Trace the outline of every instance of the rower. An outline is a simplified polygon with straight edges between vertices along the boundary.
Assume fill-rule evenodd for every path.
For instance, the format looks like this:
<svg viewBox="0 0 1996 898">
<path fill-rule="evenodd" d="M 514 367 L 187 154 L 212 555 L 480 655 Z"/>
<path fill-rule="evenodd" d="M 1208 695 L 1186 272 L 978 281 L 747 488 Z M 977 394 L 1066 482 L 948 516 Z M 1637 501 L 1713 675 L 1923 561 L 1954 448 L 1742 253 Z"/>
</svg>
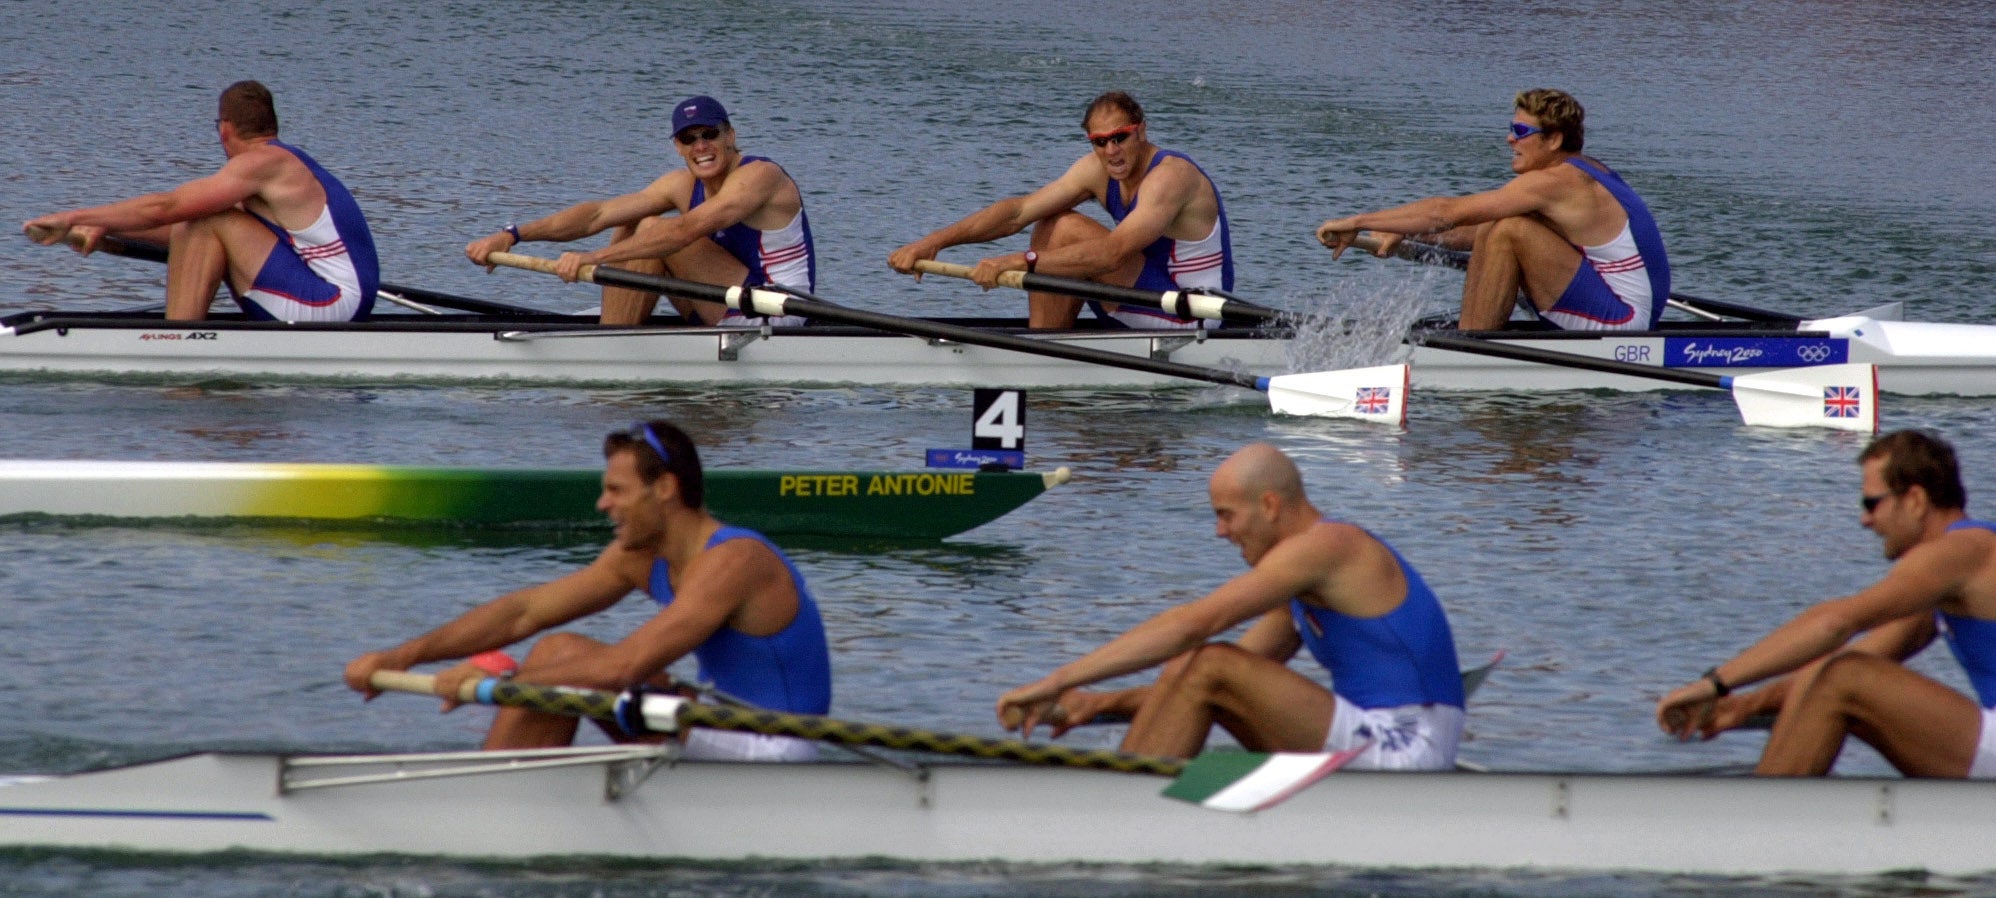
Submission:
<svg viewBox="0 0 1996 898">
<path fill-rule="evenodd" d="M 370 313 L 379 283 L 378 261 L 370 231 L 356 201 L 341 182 L 300 149 L 280 141 L 273 97 L 262 83 L 241 80 L 221 92 L 215 124 L 227 162 L 214 174 L 167 190 L 101 206 L 51 214 L 25 222 L 24 229 L 38 244 L 71 243 L 86 256 L 108 235 L 166 245 L 168 266 L 166 320 L 206 320 L 219 285 L 225 283 L 250 319 L 292 322 L 363 320 Z"/>
<path fill-rule="evenodd" d="M 573 632 L 550 632 L 536 642 L 514 675 L 523 682 L 616 690 L 640 687 L 672 688 L 665 668 L 689 653 L 698 658 L 701 680 L 730 698 L 776 711 L 825 714 L 832 698 L 829 656 L 821 616 L 802 575 L 775 545 L 753 531 L 727 525 L 705 511 L 703 471 L 693 442 L 682 430 L 656 419 L 607 436 L 603 445 L 606 464 L 598 506 L 615 525 L 615 537 L 595 561 L 577 572 L 499 597 L 395 648 L 359 655 L 344 670 L 348 686 L 373 698 L 372 674 L 435 661 L 472 658 L 438 673 L 434 688 L 450 711 L 465 681 L 508 673 L 489 653 L 583 617 L 605 611 L 634 590 L 644 590 L 661 606 L 655 615 L 619 642 L 605 643 Z M 686 757 L 744 760 L 806 760 L 816 756 L 814 743 L 788 737 L 699 730 L 686 737 Z M 497 712 L 484 744 L 487 749 L 552 747 L 570 744 L 578 727 L 575 717 L 508 707 Z M 607 728 L 613 738 L 632 742 L 638 738 Z"/>
<path fill-rule="evenodd" d="M 1657 705 L 1657 720 L 1665 731 L 1685 740 L 1696 734 L 1708 739 L 1759 714 L 1779 712 L 1756 772 L 1765 775 L 1826 775 L 1851 734 L 1871 745 L 1905 776 L 1996 779 L 1996 523 L 1969 519 L 1955 452 L 1941 437 L 1919 431 L 1901 431 L 1878 438 L 1860 453 L 1862 524 L 1880 537 L 1886 558 L 1896 562 L 1883 579 L 1853 595 L 1815 604 L 1741 653 L 1666 695 Z M 1929 644 L 1943 634 L 1976 691 L 1974 700 L 1902 665 Z M 1759 690 L 1735 695 L 1739 687 L 1778 677 Z"/>
<path fill-rule="evenodd" d="M 1188 155 L 1149 143 L 1143 110 L 1129 94 L 1118 91 L 1098 95 L 1085 110 L 1082 128 L 1093 149 L 1054 181 L 1027 195 L 1007 198 L 891 253 L 888 264 L 896 271 L 919 276 L 916 265 L 950 246 L 993 241 L 1033 227 L 1028 251 L 984 258 L 974 269 L 970 278 L 987 289 L 997 286 L 998 275 L 1008 271 L 1048 274 L 1157 291 L 1204 288 L 1232 290 L 1234 273 L 1227 217 L 1215 184 Z M 1194 329 L 1216 323 L 1180 318 L 1154 308 L 1091 302 L 1096 315 L 1131 328 Z M 1029 323 L 1036 328 L 1071 328 L 1079 317 L 1081 300 L 1058 294 L 1035 292 L 1029 296 Z M 1116 225 L 1112 231 L 1074 208 L 1090 197 L 1101 203 Z"/>
<path fill-rule="evenodd" d="M 1381 258 L 1392 254 L 1404 235 L 1453 249 L 1471 249 L 1458 326 L 1464 330 L 1496 330 L 1506 326 L 1522 288 L 1541 318 L 1559 328 L 1578 330 L 1641 330 L 1655 328 L 1670 292 L 1670 274 L 1661 234 L 1645 203 L 1613 170 L 1583 153 L 1584 110 L 1575 98 L 1559 90 L 1535 89 L 1517 94 L 1507 137 L 1515 177 L 1499 189 L 1461 197 L 1435 197 L 1380 211 L 1326 221 L 1315 234 L 1337 257 L 1357 240 L 1361 231 L 1377 231 L 1382 238 L 1368 248 Z"/>
<path fill-rule="evenodd" d="M 815 247 L 799 187 L 781 166 L 765 157 L 742 155 L 726 109 L 713 97 L 695 96 L 673 108 L 671 140 L 687 168 L 667 173 L 639 191 L 609 199 L 586 201 L 534 221 L 509 226 L 466 245 L 466 256 L 491 271 L 488 256 L 526 241 L 572 242 L 614 228 L 610 245 L 592 252 L 566 252 L 559 259 L 556 274 L 575 282 L 584 265 L 611 264 L 646 274 L 665 275 L 716 286 L 782 286 L 810 293 L 816 289 Z M 604 287 L 600 322 L 611 325 L 639 325 L 652 314 L 658 295 L 626 288 Z M 686 320 L 721 326 L 802 325 L 802 318 L 745 317 L 738 311 L 672 296 L 672 305 Z"/>
<path fill-rule="evenodd" d="M 1039 722 L 1051 722 L 1055 736 L 1107 713 L 1133 716 L 1121 748 L 1124 752 L 1180 757 L 1197 755 L 1217 722 L 1249 750 L 1351 753 L 1355 769 L 1452 769 L 1464 721 L 1465 695 L 1451 631 L 1443 608 L 1417 571 L 1389 545 L 1358 526 L 1325 518 L 1307 499 L 1295 463 L 1274 446 L 1254 443 L 1233 454 L 1210 478 L 1209 493 L 1219 536 L 1237 545 L 1251 569 L 1199 599 L 1165 610 L 1087 655 L 999 698 L 999 720 L 1028 735 Z M 1089 692 L 1079 687 L 1160 664 L 1165 665 L 1154 685 L 1115 692 Z M 1334 689 L 1326 689 L 1285 664 L 1304 645 L 1331 674 Z M 1249 618 L 1258 618 L 1237 643 L 1208 642 Z"/>
</svg>

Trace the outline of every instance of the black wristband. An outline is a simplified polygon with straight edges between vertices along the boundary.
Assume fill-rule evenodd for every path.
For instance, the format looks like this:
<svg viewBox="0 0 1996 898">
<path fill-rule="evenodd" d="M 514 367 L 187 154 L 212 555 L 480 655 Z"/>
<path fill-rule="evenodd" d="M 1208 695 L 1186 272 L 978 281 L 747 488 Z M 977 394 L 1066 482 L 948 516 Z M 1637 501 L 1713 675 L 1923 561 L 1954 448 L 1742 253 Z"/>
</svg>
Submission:
<svg viewBox="0 0 1996 898">
<path fill-rule="evenodd" d="M 1731 688 L 1718 676 L 1718 667 L 1714 666 L 1703 673 L 1702 678 L 1709 682 L 1715 689 L 1715 698 L 1723 698 L 1730 694 Z"/>
<path fill-rule="evenodd" d="M 1035 272 L 1039 254 L 1035 251 L 1029 250 L 1024 253 L 1024 258 L 1026 266 L 1026 272 L 1030 274 Z"/>
<path fill-rule="evenodd" d="M 502 229 L 511 236 L 513 240 L 513 244 L 516 246 L 523 241 L 518 226 L 513 224 L 509 224 Z"/>
</svg>

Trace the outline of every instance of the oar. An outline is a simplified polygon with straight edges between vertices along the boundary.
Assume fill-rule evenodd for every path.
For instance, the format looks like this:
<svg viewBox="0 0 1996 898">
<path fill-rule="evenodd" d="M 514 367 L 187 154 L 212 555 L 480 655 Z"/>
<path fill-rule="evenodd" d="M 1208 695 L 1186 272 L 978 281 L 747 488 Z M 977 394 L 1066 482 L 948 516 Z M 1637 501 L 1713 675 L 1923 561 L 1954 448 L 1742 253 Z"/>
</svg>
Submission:
<svg viewBox="0 0 1996 898">
<path fill-rule="evenodd" d="M 1068 278 L 1009 270 L 998 277 L 998 285 L 1025 290 L 1046 292 L 1112 302 L 1157 308 L 1181 318 L 1197 318 L 1261 324 L 1278 323 L 1295 318 L 1292 314 L 1219 294 L 1191 291 L 1149 291 Z M 969 280 L 973 269 L 969 266 L 932 260 L 920 260 L 914 266 L 921 272 Z"/>
<path fill-rule="evenodd" d="M 481 314 L 510 315 L 546 315 L 546 311 L 496 302 L 452 295 L 420 288 L 382 283 L 377 294 L 378 298 L 405 305 L 420 311 L 426 311 L 417 302 Z M 168 248 L 152 243 L 108 235 L 99 240 L 97 251 L 138 260 L 165 263 L 168 259 Z M 64 235 L 64 242 L 73 246 L 81 244 L 81 238 L 72 232 Z M 49 231 L 37 227 L 30 234 L 38 239 L 44 238 Z M 403 298 L 413 302 L 400 303 Z"/>
<path fill-rule="evenodd" d="M 1752 321 L 1793 323 L 1803 320 L 1797 316 L 1726 302 L 1701 298 L 1673 291 L 1666 300 L 1668 305 L 1713 320 L 1726 316 Z M 1421 264 L 1466 269 L 1471 255 L 1469 251 L 1456 249 L 1402 239 L 1389 254 L 1396 258 Z M 1377 234 L 1367 233 L 1357 237 L 1354 245 L 1368 252 L 1375 252 L 1381 241 Z"/>
<path fill-rule="evenodd" d="M 623 708 L 622 721 L 640 720 L 646 732 L 668 734 L 695 727 L 801 738 L 848 746 L 865 746 L 1057 766 L 1173 777 L 1162 794 L 1218 810 L 1244 812 L 1269 808 L 1346 764 L 1366 746 L 1335 753 L 1210 751 L 1188 761 L 1098 749 L 1076 749 L 1009 739 L 840 720 L 821 716 L 698 703 L 679 696 L 641 693 L 636 715 Z M 461 702 L 524 708 L 538 712 L 591 718 L 624 728 L 618 710 L 633 694 L 573 687 L 531 685 L 505 678 L 465 681 L 456 697 Z M 378 670 L 369 682 L 377 690 L 435 695 L 434 675 Z"/>
<path fill-rule="evenodd" d="M 1465 699 L 1472 698 L 1506 656 L 1505 650 L 1498 650 L 1487 663 L 1461 670 L 1460 677 Z M 1064 724 L 1068 713 L 1066 707 L 1056 704 L 1048 708 L 1041 721 L 1056 726 Z M 1017 707 L 1008 707 L 1001 719 L 1001 726 L 1008 730 L 1016 730 L 1023 720 L 1023 713 Z M 1130 717 L 1119 713 L 1105 713 L 1096 716 L 1089 724 L 1109 724 L 1129 722 Z"/>
<path fill-rule="evenodd" d="M 603 266 L 583 266 L 580 280 L 718 303 L 752 314 L 766 316 L 798 316 L 879 330 L 1226 385 L 1265 391 L 1273 411 L 1285 414 L 1355 418 L 1403 425 L 1408 373 L 1406 365 L 1282 375 L 1266 377 L 1159 360 L 1047 340 L 1022 337 L 924 319 L 907 318 L 836 305 L 796 291 L 782 292 L 773 289 L 715 286 Z M 487 257 L 494 264 L 553 274 L 555 260 L 503 252 Z"/>
<path fill-rule="evenodd" d="M 1816 426 L 1859 432 L 1876 432 L 1878 423 L 1876 366 L 1871 364 L 1844 364 L 1791 368 L 1746 375 L 1720 375 L 1701 371 L 1656 367 L 1558 352 L 1493 340 L 1427 332 L 1410 337 L 1425 346 L 1460 352 L 1729 390 L 1746 425 L 1782 427 Z"/>
</svg>

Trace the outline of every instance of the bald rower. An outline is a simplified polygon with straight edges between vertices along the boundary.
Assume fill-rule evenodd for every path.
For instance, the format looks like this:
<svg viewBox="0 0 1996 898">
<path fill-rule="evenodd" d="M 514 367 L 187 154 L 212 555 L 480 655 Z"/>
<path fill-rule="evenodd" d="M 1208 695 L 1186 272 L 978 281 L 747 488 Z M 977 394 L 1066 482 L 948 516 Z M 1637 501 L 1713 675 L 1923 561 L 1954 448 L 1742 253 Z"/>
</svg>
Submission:
<svg viewBox="0 0 1996 898">
<path fill-rule="evenodd" d="M 1215 470 L 1208 485 L 1218 536 L 1238 546 L 1250 569 L 1199 599 L 1164 610 L 1102 647 L 999 699 L 999 718 L 1027 735 L 1040 722 L 1051 724 L 1055 736 L 1107 713 L 1133 716 L 1123 751 L 1189 758 L 1200 751 L 1216 723 L 1250 751 L 1359 752 L 1347 766 L 1357 769 L 1436 770 L 1452 768 L 1464 721 L 1464 696 L 1454 642 L 1444 610 L 1416 570 L 1390 546 L 1359 526 L 1327 518 L 1307 499 L 1297 465 L 1278 448 L 1258 442 L 1238 451 Z M 1161 664 L 1163 669 L 1153 685 L 1111 692 L 1090 692 L 1080 687 Z M 1286 662 L 1304 646 L 1332 676 L 1334 691 L 1290 668 Z M 1237 643 L 1209 641 L 1252 617 L 1256 620 Z"/>
</svg>

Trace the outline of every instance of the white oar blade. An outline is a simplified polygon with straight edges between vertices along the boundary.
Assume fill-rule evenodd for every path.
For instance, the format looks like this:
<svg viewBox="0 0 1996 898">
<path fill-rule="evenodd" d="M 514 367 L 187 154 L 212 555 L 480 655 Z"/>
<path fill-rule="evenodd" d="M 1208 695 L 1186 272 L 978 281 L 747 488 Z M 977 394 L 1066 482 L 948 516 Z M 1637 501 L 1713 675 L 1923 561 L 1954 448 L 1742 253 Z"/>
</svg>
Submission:
<svg viewBox="0 0 1996 898">
<path fill-rule="evenodd" d="M 1405 405 L 1410 379 L 1410 367 L 1404 364 L 1368 368 L 1281 375 L 1269 378 L 1266 390 L 1271 409 L 1280 414 L 1353 418 L 1400 426 L 1405 425 Z"/>
<path fill-rule="evenodd" d="M 1878 431 L 1877 384 L 1876 367 L 1871 364 L 1840 364 L 1786 369 L 1730 378 L 1730 389 L 1746 425 L 1780 427 L 1821 427 L 1869 433 Z"/>
</svg>

